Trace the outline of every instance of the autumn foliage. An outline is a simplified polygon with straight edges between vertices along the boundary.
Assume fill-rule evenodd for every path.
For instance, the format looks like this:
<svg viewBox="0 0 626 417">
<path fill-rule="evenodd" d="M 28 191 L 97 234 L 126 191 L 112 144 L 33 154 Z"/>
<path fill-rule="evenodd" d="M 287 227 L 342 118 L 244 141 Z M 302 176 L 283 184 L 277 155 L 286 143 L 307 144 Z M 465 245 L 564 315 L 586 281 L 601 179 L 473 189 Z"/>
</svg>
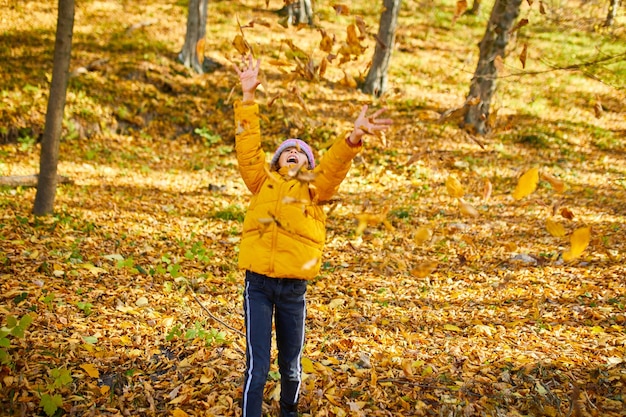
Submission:
<svg viewBox="0 0 626 417">
<path fill-rule="evenodd" d="M 565 45 L 561 40 L 548 47 L 530 37 L 510 46 L 515 52 L 503 69 L 535 71 L 533 76 L 501 80 L 492 134 L 474 138 L 442 115 L 464 102 L 472 67 L 462 67 L 485 28 L 463 15 L 452 1 L 417 16 L 418 2 L 404 6 L 390 76 L 391 90 L 378 101 L 357 91 L 371 59 L 380 9 L 369 2 L 318 3 L 318 27 L 284 27 L 275 12 L 283 1 L 211 2 L 204 52 L 222 65 L 213 72 L 196 77 L 174 60 L 184 38 L 185 5 L 148 0 L 132 2 L 89 2 L 80 5 L 59 173 L 74 181 L 58 187 L 55 215 L 41 218 L 32 216 L 33 187 L 0 187 L 0 407 L 6 415 L 239 416 L 244 353 L 241 273 L 236 266 L 239 235 L 249 196 L 235 166 L 232 104 L 239 94 L 233 66 L 249 50 L 262 60 L 262 128 L 268 153 L 285 137 L 302 137 L 322 156 L 332 141 L 346 133 L 362 104 L 386 108 L 395 125 L 384 137 L 369 137 L 334 201 L 327 202 L 328 237 L 321 275 L 310 283 L 301 412 L 306 416 L 624 416 L 626 392 L 625 150 L 623 133 L 626 129 L 623 91 L 579 73 L 556 74 L 536 69 L 541 46 L 551 58 Z M 54 31 L 53 14 L 48 2 L 28 1 L 8 7 L 4 50 L 12 71 L 3 67 L 2 124 L 0 175 L 35 174 Z M 268 415 L 276 415 L 279 390 L 277 366 L 272 365 L 266 394 Z M 518 37 L 530 31 L 536 16 L 517 26 Z M 624 34 L 617 32 L 614 41 L 624 46 Z M 38 33 L 21 30 L 33 24 Z"/>
</svg>

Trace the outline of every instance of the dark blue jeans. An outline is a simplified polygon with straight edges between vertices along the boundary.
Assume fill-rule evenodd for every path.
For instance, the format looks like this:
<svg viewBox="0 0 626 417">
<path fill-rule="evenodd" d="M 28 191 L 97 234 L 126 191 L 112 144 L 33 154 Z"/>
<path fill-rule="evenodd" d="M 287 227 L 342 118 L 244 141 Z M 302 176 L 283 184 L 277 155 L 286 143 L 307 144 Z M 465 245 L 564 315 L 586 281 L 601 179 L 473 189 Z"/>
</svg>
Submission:
<svg viewBox="0 0 626 417">
<path fill-rule="evenodd" d="M 262 412 L 263 393 L 270 367 L 270 357 L 272 337 L 272 320 L 274 316 L 278 353 L 278 362 L 281 379 L 281 416 L 295 416 L 301 385 L 301 360 L 304 343 L 306 308 L 306 281 L 298 279 L 282 279 L 272 278 L 246 270 L 244 297 L 244 305 L 247 347 L 246 352 L 246 367 L 242 399 L 243 417 L 260 417 Z"/>
</svg>

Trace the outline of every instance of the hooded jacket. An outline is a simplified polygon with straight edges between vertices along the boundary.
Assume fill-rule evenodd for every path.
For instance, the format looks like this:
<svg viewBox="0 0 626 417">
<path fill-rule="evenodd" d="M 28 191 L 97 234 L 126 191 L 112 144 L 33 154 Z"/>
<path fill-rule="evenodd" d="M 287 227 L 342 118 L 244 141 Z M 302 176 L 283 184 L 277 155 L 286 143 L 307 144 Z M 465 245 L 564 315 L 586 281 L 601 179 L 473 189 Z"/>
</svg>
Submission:
<svg viewBox="0 0 626 417">
<path fill-rule="evenodd" d="M 271 171 L 261 144 L 261 140 L 258 105 L 235 102 L 236 153 L 241 176 L 252 196 L 244 221 L 238 263 L 240 268 L 275 278 L 313 279 L 319 273 L 322 253 L 326 236 L 326 214 L 321 204 L 331 199 L 349 170 L 353 159 L 361 149 L 361 145 L 352 146 L 342 138 L 336 141 L 322 158 L 320 163 L 312 172 L 303 168 L 294 176 L 286 166 L 278 171 Z"/>
</svg>

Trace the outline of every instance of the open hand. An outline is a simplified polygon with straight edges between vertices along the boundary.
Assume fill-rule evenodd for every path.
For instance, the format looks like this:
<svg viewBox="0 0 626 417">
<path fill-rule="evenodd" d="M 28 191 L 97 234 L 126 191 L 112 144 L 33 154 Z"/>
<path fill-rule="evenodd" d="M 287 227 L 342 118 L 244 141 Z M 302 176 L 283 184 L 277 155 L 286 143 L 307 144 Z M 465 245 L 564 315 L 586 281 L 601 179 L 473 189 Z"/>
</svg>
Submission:
<svg viewBox="0 0 626 417">
<path fill-rule="evenodd" d="M 255 64 L 252 54 L 248 55 L 248 56 L 247 65 L 245 57 L 242 59 L 243 63 L 243 67 L 241 69 L 236 65 L 233 66 L 239 77 L 244 98 L 244 101 L 254 101 L 254 93 L 257 87 L 261 84 L 258 77 L 260 66 L 260 59 L 257 59 Z"/>
<path fill-rule="evenodd" d="M 355 145 L 359 143 L 362 137 L 366 134 L 378 135 L 378 132 L 388 129 L 393 122 L 392 119 L 380 119 L 377 117 L 387 109 L 380 109 L 375 112 L 369 117 L 366 116 L 368 108 L 368 105 L 364 105 L 354 124 L 354 129 L 349 138 L 350 142 Z"/>
</svg>

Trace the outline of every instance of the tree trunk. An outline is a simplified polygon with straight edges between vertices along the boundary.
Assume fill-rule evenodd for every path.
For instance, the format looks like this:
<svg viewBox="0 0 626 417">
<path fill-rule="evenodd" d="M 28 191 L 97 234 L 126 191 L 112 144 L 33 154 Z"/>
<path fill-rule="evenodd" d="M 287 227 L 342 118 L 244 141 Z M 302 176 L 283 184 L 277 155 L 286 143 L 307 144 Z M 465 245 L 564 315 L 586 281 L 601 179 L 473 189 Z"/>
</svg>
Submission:
<svg viewBox="0 0 626 417">
<path fill-rule="evenodd" d="M 383 0 L 384 11 L 381 16 L 375 50 L 371 66 L 361 89 L 365 93 L 380 97 L 385 91 L 387 87 L 387 74 L 391 56 L 395 41 L 395 37 L 401 0 Z"/>
<path fill-rule="evenodd" d="M 620 0 L 609 0 L 609 8 L 608 12 L 607 17 L 604 24 L 605 27 L 612 27 L 614 23 L 614 21 L 617 15 L 617 12 Z"/>
<path fill-rule="evenodd" d="M 179 61 L 185 65 L 185 67 L 190 68 L 199 74 L 205 73 L 204 56 L 204 45 L 206 33 L 207 11 L 208 0 L 189 0 L 187 26 L 187 28 L 184 45 L 178 56 Z"/>
<path fill-rule="evenodd" d="M 506 46 L 509 40 L 509 32 L 519 14 L 521 0 L 496 0 L 492 10 L 485 34 L 479 45 L 480 54 L 476 70 L 471 83 L 467 102 L 469 103 L 464 120 L 464 125 L 479 134 L 487 134 L 488 127 L 487 122 L 489 118 L 490 103 L 496 88 L 497 70 L 495 63 L 497 57 L 504 59 Z M 479 101 L 471 98 L 479 98 Z"/>
<path fill-rule="evenodd" d="M 33 211 L 35 215 L 48 215 L 53 213 L 57 182 L 57 169 L 59 157 L 59 147 L 69 74 L 75 9 L 74 0 L 58 0 L 58 13 L 56 37 L 53 62 L 53 70 L 44 130 L 41 144 L 40 169 L 36 194 Z"/>
<path fill-rule="evenodd" d="M 313 25 L 313 9 L 311 0 L 293 0 L 292 2 L 286 5 L 277 12 L 281 15 L 286 15 L 279 23 L 286 28 L 292 25 L 302 24 Z"/>
</svg>

